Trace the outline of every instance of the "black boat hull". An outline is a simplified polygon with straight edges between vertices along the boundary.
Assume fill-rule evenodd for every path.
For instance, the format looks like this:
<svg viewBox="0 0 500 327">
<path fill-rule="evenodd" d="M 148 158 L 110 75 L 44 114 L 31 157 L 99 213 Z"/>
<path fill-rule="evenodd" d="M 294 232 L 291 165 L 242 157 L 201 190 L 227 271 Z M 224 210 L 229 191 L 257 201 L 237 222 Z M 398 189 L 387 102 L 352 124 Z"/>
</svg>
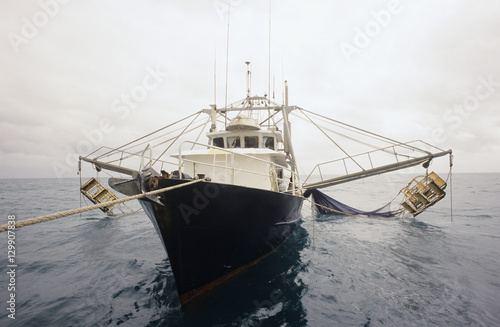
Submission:
<svg viewBox="0 0 500 327">
<path fill-rule="evenodd" d="M 194 298 L 230 278 L 274 251 L 290 236 L 301 217 L 302 197 L 293 195 L 240 186 L 206 182 L 200 182 L 159 194 L 161 204 L 150 199 L 139 200 L 155 226 L 167 252 L 175 278 L 181 304 L 185 304 Z M 186 180 L 166 179 L 156 178 L 153 183 L 147 183 L 150 190 L 163 188 L 187 182 Z"/>
</svg>

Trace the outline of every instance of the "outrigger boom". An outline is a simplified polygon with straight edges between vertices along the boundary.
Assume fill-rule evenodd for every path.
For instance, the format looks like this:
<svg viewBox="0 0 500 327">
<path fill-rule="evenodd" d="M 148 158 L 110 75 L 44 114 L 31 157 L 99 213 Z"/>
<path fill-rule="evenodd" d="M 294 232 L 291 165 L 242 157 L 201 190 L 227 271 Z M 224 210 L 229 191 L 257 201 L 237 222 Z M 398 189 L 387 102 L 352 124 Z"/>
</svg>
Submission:
<svg viewBox="0 0 500 327">
<path fill-rule="evenodd" d="M 434 158 L 442 157 L 443 156 L 452 154 L 452 150 L 447 150 L 449 151 L 444 151 L 417 158 L 411 159 L 404 161 L 379 167 L 369 169 L 358 172 L 324 180 L 318 182 L 308 183 L 304 183 L 302 187 L 307 189 L 314 188 L 325 188 L 331 186 L 354 181 L 360 179 L 366 178 L 372 176 L 382 174 L 407 168 L 411 167 L 428 162 Z"/>
<path fill-rule="evenodd" d="M 81 160 L 92 164 L 99 169 L 104 169 L 131 176 L 134 176 L 139 173 L 137 170 L 135 170 L 125 167 L 116 165 L 93 159 L 90 159 L 86 157 L 80 156 L 79 159 Z"/>
</svg>

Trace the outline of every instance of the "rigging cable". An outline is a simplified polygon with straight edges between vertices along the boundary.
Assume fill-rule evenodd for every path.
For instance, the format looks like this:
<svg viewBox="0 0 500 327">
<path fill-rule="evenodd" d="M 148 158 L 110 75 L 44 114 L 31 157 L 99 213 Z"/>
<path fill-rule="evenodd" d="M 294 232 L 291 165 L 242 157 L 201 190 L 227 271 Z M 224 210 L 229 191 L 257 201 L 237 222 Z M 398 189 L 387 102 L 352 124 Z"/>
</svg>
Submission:
<svg viewBox="0 0 500 327">
<path fill-rule="evenodd" d="M 181 135 L 183 135 L 186 130 L 199 116 L 200 114 L 201 116 L 202 111 L 199 111 L 197 116 L 192 120 L 190 124 L 189 123 L 186 127 L 175 139 L 156 159 L 151 165 L 152 166 L 167 152 L 174 143 L 178 140 Z"/>
<path fill-rule="evenodd" d="M 450 166 L 450 170 L 449 174 L 450 180 L 450 214 L 451 222 L 453 222 L 453 202 L 452 189 L 453 191 L 452 182 L 452 174 L 453 160 L 453 156 L 451 153 L 449 158 Z"/>
<path fill-rule="evenodd" d="M 363 132 L 367 134 L 372 135 L 372 137 L 381 139 L 387 141 L 385 142 L 394 143 L 394 145 L 402 144 L 400 142 L 392 139 L 360 128 L 341 122 L 330 118 L 310 111 L 299 107 L 297 107 L 301 112 L 304 111 L 311 114 L 322 118 L 332 122 L 338 124 L 345 126 L 346 126 L 355 130 Z M 423 150 L 413 146 L 409 145 L 407 145 L 408 148 L 419 152 L 423 152 L 429 154 L 429 152 Z"/>
<path fill-rule="evenodd" d="M 82 161 L 80 157 L 79 159 L 78 166 L 78 171 L 80 187 L 80 191 L 82 188 L 82 174 L 81 176 L 82 170 L 81 165 Z M 80 209 L 82 205 L 82 193 L 80 192 L 79 196 L 80 204 Z M 80 216 L 81 218 L 81 213 Z"/>
<path fill-rule="evenodd" d="M 322 130 L 326 130 L 326 131 L 340 136 L 357 143 L 371 148 L 375 150 L 379 150 L 392 155 L 397 155 L 409 158 L 417 158 L 411 156 L 393 152 L 388 150 L 388 147 L 382 148 L 374 144 L 369 143 L 355 138 L 334 130 L 321 125 L 317 125 L 318 129 Z M 399 146 L 404 148 L 409 142 L 405 143 L 401 142 L 398 144 L 393 144 L 389 142 L 385 141 L 390 144 L 392 148 Z M 359 131 L 350 130 L 342 126 L 337 127 L 343 128 L 351 132 L 357 133 L 366 137 L 368 137 Z M 292 113 L 293 116 L 297 118 L 307 122 L 306 119 L 296 114 Z M 422 152 L 426 153 L 423 150 Z M 356 156 L 358 155 L 354 155 L 354 157 Z"/>
<path fill-rule="evenodd" d="M 453 158 L 453 154 L 450 153 L 449 158 L 449 172 L 445 182 L 447 185 L 449 180 L 450 190 L 450 218 L 452 223 L 453 221 L 453 209 L 452 190 L 452 176 Z"/>
<path fill-rule="evenodd" d="M 325 132 L 308 116 L 303 112 L 303 109 L 299 108 L 299 110 L 305 117 L 309 119 L 309 121 L 319 129 L 328 139 L 332 142 L 348 157 L 363 171 L 366 170 L 355 160 L 339 145 Z"/>
<path fill-rule="evenodd" d="M 202 134 L 206 128 L 207 124 L 211 121 L 211 118 L 209 117 L 203 126 L 203 128 L 201 129 L 199 134 L 195 142 L 199 142 L 199 140 Z M 195 146 L 194 142 L 191 148 L 192 151 Z"/>
<path fill-rule="evenodd" d="M 138 147 L 144 144 L 150 143 L 155 140 L 165 137 L 170 134 L 175 133 L 185 128 L 185 126 L 183 125 L 171 131 L 169 131 L 165 133 L 146 140 L 140 143 L 138 143 L 122 150 L 123 151 L 128 151 L 128 150 L 132 151 L 133 148 Z M 163 144 L 173 139 L 175 139 L 175 137 L 172 138 L 166 141 L 164 141 L 155 145 L 156 146 Z M 201 124 L 186 132 L 190 132 L 204 125 L 202 124 Z M 141 148 L 141 150 L 133 154 L 138 154 L 143 151 L 142 150 Z M 188 126 L 193 124 L 195 123 L 189 123 Z M 137 140 L 133 142 L 136 142 L 140 140 Z"/>
<path fill-rule="evenodd" d="M 102 154 L 102 155 L 95 158 L 96 159 L 98 159 L 107 155 L 108 154 L 121 149 L 127 146 L 143 139 L 159 132 L 191 117 L 198 114 L 199 116 L 199 114 L 204 111 L 200 111 L 194 113 L 179 120 L 171 124 L 170 124 L 150 133 L 139 138 L 129 142 L 117 148 L 112 149 L 106 153 Z M 93 152 L 86 156 L 88 157 L 100 150 L 102 148 L 99 148 Z"/>
<path fill-rule="evenodd" d="M 144 141 L 136 145 L 130 147 L 126 149 L 121 150 L 122 156 L 118 159 L 110 160 L 105 163 L 111 163 L 124 160 L 135 157 L 140 156 L 144 149 L 141 149 L 135 152 L 126 152 L 126 150 L 133 150 L 133 148 L 137 147 L 144 144 L 148 143 L 159 138 L 164 137 L 171 133 L 171 132 L 164 134 L 149 140 Z M 153 146 L 155 148 L 168 142 L 175 140 L 168 146 L 171 147 L 174 142 L 179 138 L 176 136 L 158 143 Z M 198 129 L 198 128 L 206 126 L 207 123 L 205 122 L 190 129 L 186 131 L 184 126 L 176 130 L 184 129 L 184 133 L 189 133 Z M 115 156 L 118 151 L 117 149 L 113 149 L 115 153 L 108 152 L 107 157 Z M 169 162 L 165 160 L 159 160 L 159 157 L 157 161 L 161 161 L 163 165 L 163 163 L 167 163 L 176 165 L 176 164 Z M 97 157 L 100 158 L 104 158 L 104 155 Z M 194 123 L 191 123 L 186 126 L 188 127 Z M 123 156 L 123 154 L 127 154 L 127 156 Z"/>
</svg>

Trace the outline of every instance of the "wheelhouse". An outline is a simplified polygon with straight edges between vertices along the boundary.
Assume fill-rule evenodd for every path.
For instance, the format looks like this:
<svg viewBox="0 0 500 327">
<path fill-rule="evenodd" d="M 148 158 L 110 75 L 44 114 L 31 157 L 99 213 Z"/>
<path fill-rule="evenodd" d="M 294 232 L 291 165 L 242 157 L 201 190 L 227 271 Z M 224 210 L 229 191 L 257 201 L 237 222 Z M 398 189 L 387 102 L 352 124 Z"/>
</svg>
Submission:
<svg viewBox="0 0 500 327">
<path fill-rule="evenodd" d="M 282 151 L 284 147 L 283 144 L 282 132 L 274 128 L 268 128 L 270 129 L 248 130 L 240 129 L 233 131 L 221 131 L 208 133 L 207 135 L 209 139 L 209 145 L 210 145 L 222 148 L 258 148 L 278 151 Z"/>
</svg>

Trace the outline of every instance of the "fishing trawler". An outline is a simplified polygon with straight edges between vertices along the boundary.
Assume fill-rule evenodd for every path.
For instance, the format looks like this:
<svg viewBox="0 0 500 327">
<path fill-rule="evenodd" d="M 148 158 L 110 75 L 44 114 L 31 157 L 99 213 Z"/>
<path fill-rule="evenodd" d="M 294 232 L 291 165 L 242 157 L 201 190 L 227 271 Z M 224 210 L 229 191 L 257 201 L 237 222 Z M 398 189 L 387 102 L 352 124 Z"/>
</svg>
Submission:
<svg viewBox="0 0 500 327">
<path fill-rule="evenodd" d="M 402 143 L 334 120 L 288 104 L 288 87 L 285 82 L 283 103 L 279 104 L 267 96 L 252 96 L 249 84 L 250 71 L 247 63 L 247 96 L 241 100 L 220 108 L 214 105 L 117 148 L 103 147 L 88 155 L 80 157 L 80 161 L 90 163 L 97 171 L 106 170 L 121 175 L 108 180 L 110 187 L 117 192 L 129 196 L 165 189 L 158 194 L 144 196 L 139 202 L 153 224 L 168 255 L 175 279 L 180 301 L 184 305 L 269 255 L 287 240 L 300 220 L 305 190 L 314 190 L 421 164 L 428 165 L 432 159 L 452 154 L 420 141 Z M 331 135 L 332 126 L 342 127 L 343 133 L 334 133 L 338 137 L 352 138 L 348 133 L 371 138 L 386 145 L 369 151 L 319 163 L 302 183 L 299 174 L 291 134 L 290 116 L 311 124 L 343 153 L 348 153 Z M 82 186 L 82 193 L 95 203 L 117 197 L 94 178 Z M 332 173 L 339 163 L 345 172 L 334 176 L 325 175 L 325 171 Z M 407 191 L 409 198 L 421 190 Z M 201 141 L 202 136 L 208 138 L 206 142 Z"/>
</svg>

